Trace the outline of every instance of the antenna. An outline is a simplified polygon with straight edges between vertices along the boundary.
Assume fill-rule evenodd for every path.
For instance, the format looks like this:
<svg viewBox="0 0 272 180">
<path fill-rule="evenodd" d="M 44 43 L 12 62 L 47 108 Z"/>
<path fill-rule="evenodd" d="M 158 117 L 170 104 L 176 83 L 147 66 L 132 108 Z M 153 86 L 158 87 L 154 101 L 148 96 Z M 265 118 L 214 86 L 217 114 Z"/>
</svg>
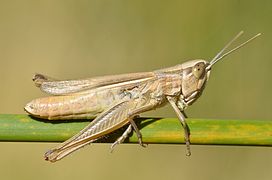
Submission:
<svg viewBox="0 0 272 180">
<path fill-rule="evenodd" d="M 262 34 L 260 33 L 259 33 L 254 36 L 243 43 L 239 45 L 234 48 L 223 54 L 224 51 L 236 40 L 243 34 L 243 31 L 240 31 L 232 40 L 228 42 L 218 54 L 210 61 L 210 65 L 206 68 L 209 69 L 214 65 L 214 64 L 228 55 L 242 47 L 250 42 Z"/>
</svg>

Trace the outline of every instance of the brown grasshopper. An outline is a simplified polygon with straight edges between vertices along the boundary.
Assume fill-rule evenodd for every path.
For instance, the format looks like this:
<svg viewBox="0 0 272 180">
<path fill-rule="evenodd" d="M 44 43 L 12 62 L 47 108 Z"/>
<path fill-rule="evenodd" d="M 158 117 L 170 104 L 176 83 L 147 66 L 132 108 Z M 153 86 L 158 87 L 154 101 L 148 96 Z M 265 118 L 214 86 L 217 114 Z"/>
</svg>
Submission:
<svg viewBox="0 0 272 180">
<path fill-rule="evenodd" d="M 39 98 L 32 101 L 25 106 L 25 111 L 35 117 L 51 120 L 84 119 L 95 118 L 91 123 L 77 134 L 57 147 L 45 153 L 45 159 L 49 161 L 54 162 L 59 160 L 80 148 L 95 141 L 108 134 L 128 124 L 128 126 L 123 135 L 116 140 L 111 147 L 111 151 L 118 144 L 122 143 L 128 136 L 132 129 L 136 132 L 140 145 L 145 146 L 142 141 L 142 136 L 134 121 L 134 117 L 142 113 L 162 106 L 169 102 L 177 115 L 184 129 L 184 136 L 187 149 L 187 155 L 191 154 L 190 147 L 189 128 L 186 122 L 186 116 L 184 110 L 199 98 L 203 90 L 209 77 L 211 69 L 215 63 L 259 36 L 258 34 L 224 54 L 224 52 L 244 31 L 240 31 L 210 62 L 201 59 L 193 60 L 168 68 L 158 70 L 151 72 L 146 72 L 116 75 L 96 77 L 87 79 L 58 81 L 40 74 L 36 74 L 33 79 L 36 85 L 43 91 L 54 96 Z"/>
</svg>

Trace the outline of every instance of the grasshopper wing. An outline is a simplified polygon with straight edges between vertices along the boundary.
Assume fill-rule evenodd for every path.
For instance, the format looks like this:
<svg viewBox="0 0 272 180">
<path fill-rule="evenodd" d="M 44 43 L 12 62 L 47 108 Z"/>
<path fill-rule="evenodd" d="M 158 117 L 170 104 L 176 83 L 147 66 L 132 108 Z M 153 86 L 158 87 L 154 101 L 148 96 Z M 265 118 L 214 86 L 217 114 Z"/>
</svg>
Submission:
<svg viewBox="0 0 272 180">
<path fill-rule="evenodd" d="M 50 150 L 45 153 L 45 159 L 49 161 L 54 162 L 59 160 L 82 147 L 91 143 L 107 134 L 112 132 L 129 123 L 129 119 L 134 117 L 140 111 L 137 111 L 139 102 L 134 99 L 124 101 L 113 106 L 101 114 L 96 118 L 87 126 L 77 134 L 68 140 L 63 143 L 58 147 L 54 149 Z"/>
<path fill-rule="evenodd" d="M 43 91 L 49 94 L 56 95 L 62 95 L 81 92 L 82 91 L 100 87 L 110 85 L 121 83 L 127 83 L 125 82 L 131 83 L 134 81 L 141 82 L 147 80 L 154 77 L 156 75 L 152 72 L 142 72 L 140 73 L 134 73 L 126 74 L 114 75 L 102 76 L 91 78 L 86 79 L 70 80 L 56 80 L 47 76 L 40 74 L 35 74 L 33 78 L 34 83 L 38 87 Z"/>
</svg>

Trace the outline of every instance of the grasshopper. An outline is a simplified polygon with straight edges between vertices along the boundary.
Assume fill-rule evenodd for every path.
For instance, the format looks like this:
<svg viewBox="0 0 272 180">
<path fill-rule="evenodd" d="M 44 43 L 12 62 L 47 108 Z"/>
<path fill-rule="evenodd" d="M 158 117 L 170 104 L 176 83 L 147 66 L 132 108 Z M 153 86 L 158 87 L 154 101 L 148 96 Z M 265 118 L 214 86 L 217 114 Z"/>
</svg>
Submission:
<svg viewBox="0 0 272 180">
<path fill-rule="evenodd" d="M 133 129 L 136 133 L 140 145 L 146 147 L 142 140 L 142 136 L 134 120 L 135 117 L 144 112 L 155 109 L 169 103 L 172 107 L 177 115 L 180 122 L 184 129 L 184 136 L 188 157 L 191 153 L 190 148 L 190 133 L 189 128 L 186 122 L 186 115 L 184 111 L 187 107 L 193 104 L 200 96 L 209 78 L 210 72 L 214 64 L 225 57 L 259 36 L 261 33 L 257 34 L 243 43 L 225 53 L 226 49 L 244 32 L 242 30 L 229 42 L 224 47 L 210 62 L 202 59 L 193 60 L 171 67 L 150 72 L 145 72 L 105 76 L 95 77 L 87 79 L 73 80 L 56 80 L 41 74 L 36 74 L 33 79 L 35 85 L 45 92 L 52 95 L 52 96 L 35 99 L 28 103 L 25 107 L 25 111 L 34 117 L 51 120 L 86 119 L 96 118 L 92 122 L 77 134 L 57 147 L 46 152 L 44 159 L 53 162 L 58 161 L 73 152 L 81 148 L 126 125 L 129 125 L 122 135 L 111 146 L 111 150 L 126 139 Z"/>
</svg>

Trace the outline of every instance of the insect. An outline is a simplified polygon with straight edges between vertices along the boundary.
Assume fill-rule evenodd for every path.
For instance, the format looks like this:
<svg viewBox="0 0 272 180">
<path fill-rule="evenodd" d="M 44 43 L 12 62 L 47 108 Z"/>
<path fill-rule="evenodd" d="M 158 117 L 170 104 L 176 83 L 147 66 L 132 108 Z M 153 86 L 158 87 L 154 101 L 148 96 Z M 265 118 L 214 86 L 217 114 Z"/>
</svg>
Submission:
<svg viewBox="0 0 272 180">
<path fill-rule="evenodd" d="M 33 79 L 34 83 L 43 91 L 53 96 L 34 99 L 25 106 L 25 111 L 35 117 L 51 120 L 84 119 L 95 118 L 92 122 L 77 134 L 57 147 L 46 152 L 45 159 L 52 162 L 57 161 L 86 145 L 91 143 L 116 130 L 128 124 L 128 126 L 122 135 L 111 146 L 111 150 L 126 139 L 133 129 L 137 135 L 140 146 L 145 146 L 142 141 L 142 136 L 133 118 L 142 113 L 162 106 L 169 102 L 178 117 L 184 129 L 184 136 L 187 149 L 187 155 L 191 155 L 190 146 L 190 132 L 186 120 L 185 109 L 196 101 L 203 91 L 210 74 L 211 69 L 215 63 L 222 59 L 262 34 L 257 34 L 243 43 L 225 53 L 226 49 L 244 32 L 242 30 L 229 42 L 225 46 L 210 62 L 201 59 L 193 60 L 171 67 L 150 72 L 146 72 L 106 76 L 96 77 L 87 79 L 73 80 L 56 80 L 40 74 L 36 74 Z"/>
</svg>

